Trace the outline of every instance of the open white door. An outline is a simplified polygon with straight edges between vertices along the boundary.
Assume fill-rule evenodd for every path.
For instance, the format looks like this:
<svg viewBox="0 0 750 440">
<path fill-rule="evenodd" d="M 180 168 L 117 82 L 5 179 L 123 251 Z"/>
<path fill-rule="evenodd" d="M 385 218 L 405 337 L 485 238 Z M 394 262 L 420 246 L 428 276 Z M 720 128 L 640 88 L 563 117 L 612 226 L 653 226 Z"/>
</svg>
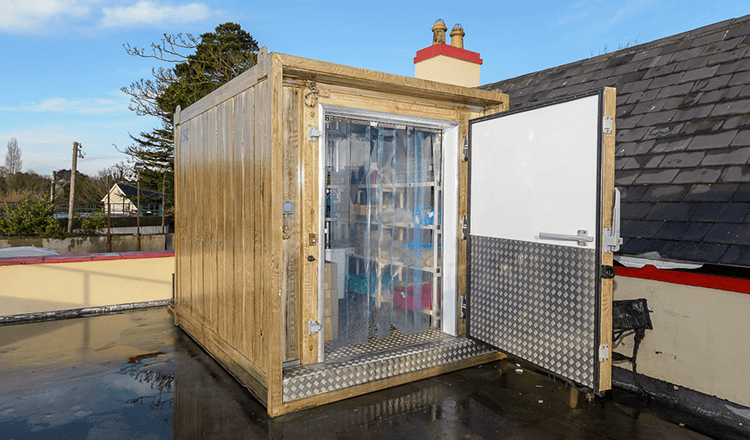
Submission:
<svg viewBox="0 0 750 440">
<path fill-rule="evenodd" d="M 611 281 L 602 284 L 602 264 L 611 265 L 611 254 L 603 254 L 604 221 L 611 227 L 611 216 L 612 168 L 604 166 L 605 160 L 614 154 L 613 127 L 604 114 L 614 115 L 614 89 L 607 89 L 536 107 L 474 120 L 470 122 L 469 205 L 468 335 L 510 355 L 532 363 L 554 374 L 598 392 L 610 388 L 610 349 L 607 335 L 611 335 Z M 613 101 L 605 106 L 605 96 Z"/>
</svg>

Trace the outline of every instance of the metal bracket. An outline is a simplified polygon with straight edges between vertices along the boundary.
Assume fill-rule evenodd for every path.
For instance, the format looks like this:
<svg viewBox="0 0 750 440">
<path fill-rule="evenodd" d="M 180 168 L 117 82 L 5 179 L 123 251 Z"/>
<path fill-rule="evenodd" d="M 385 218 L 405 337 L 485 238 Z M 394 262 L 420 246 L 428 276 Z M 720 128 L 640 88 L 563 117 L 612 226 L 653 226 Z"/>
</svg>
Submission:
<svg viewBox="0 0 750 440">
<path fill-rule="evenodd" d="M 466 136 L 463 137 L 462 148 L 462 161 L 466 163 L 469 159 L 469 149 L 468 140 Z"/>
<path fill-rule="evenodd" d="M 606 134 L 612 134 L 614 129 L 614 121 L 612 116 L 604 116 L 603 119 L 603 133 Z"/>
<path fill-rule="evenodd" d="M 620 236 L 620 220 L 621 216 L 620 203 L 621 197 L 619 189 L 615 188 L 614 191 L 614 200 L 612 214 L 612 227 L 608 228 L 604 228 L 603 240 L 604 252 L 611 253 L 618 252 L 624 240 Z"/>
<path fill-rule="evenodd" d="M 309 128 L 308 126 L 308 140 L 311 141 L 317 141 L 320 137 L 322 134 L 321 130 L 320 130 L 315 127 L 310 126 Z"/>
<path fill-rule="evenodd" d="M 282 204 L 282 214 L 293 214 L 294 212 L 294 203 L 291 201 L 283 201 Z"/>
<path fill-rule="evenodd" d="M 463 215 L 461 221 L 461 240 L 466 240 L 468 237 L 468 222 L 467 215 Z"/>
<path fill-rule="evenodd" d="M 317 320 L 309 320 L 308 323 L 308 335 L 312 335 L 317 333 L 321 331 L 323 327 L 319 324 Z"/>
<path fill-rule="evenodd" d="M 599 348 L 599 352 L 598 356 L 599 362 L 605 362 L 609 360 L 609 344 L 600 344 Z"/>
<path fill-rule="evenodd" d="M 595 237 L 589 236 L 587 230 L 578 230 L 577 235 L 571 235 L 539 232 L 539 239 L 547 240 L 570 241 L 576 241 L 579 246 L 585 246 L 587 242 L 593 242 Z"/>
</svg>

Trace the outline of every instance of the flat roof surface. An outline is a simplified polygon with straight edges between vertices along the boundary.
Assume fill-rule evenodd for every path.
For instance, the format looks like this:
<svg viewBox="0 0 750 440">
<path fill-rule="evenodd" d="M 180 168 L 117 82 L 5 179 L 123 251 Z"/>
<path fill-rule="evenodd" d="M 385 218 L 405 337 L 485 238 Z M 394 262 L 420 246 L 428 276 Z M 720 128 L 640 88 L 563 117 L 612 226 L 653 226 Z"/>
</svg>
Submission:
<svg viewBox="0 0 750 440">
<path fill-rule="evenodd" d="M 308 410 L 271 419 L 258 401 L 173 323 L 172 316 L 162 307 L 110 315 L 0 327 L 0 432 L 5 439 L 127 438 L 132 439 L 230 438 L 339 439 L 506 439 L 649 439 L 658 438 L 681 439 L 736 438 L 691 416 L 649 403 L 637 395 L 617 390 L 609 400 L 588 402 L 580 396 L 574 408 L 570 403 L 570 390 L 565 384 L 534 372 L 507 361 L 491 363 Z"/>
</svg>

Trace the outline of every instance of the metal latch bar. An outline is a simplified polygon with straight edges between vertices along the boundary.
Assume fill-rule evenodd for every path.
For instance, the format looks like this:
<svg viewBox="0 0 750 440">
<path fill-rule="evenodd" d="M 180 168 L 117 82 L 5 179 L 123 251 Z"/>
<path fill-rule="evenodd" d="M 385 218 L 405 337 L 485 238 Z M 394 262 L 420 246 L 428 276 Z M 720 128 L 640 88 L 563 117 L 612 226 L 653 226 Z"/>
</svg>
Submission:
<svg viewBox="0 0 750 440">
<path fill-rule="evenodd" d="M 321 130 L 320 130 L 315 127 L 310 126 L 309 128 L 308 126 L 308 140 L 311 141 L 316 141 L 322 134 Z"/>
<path fill-rule="evenodd" d="M 309 320 L 308 323 L 308 334 L 311 335 L 315 334 L 321 331 L 323 327 L 319 324 L 317 320 Z"/>
<path fill-rule="evenodd" d="M 620 226 L 621 214 L 620 205 L 621 195 L 619 189 L 615 188 L 614 191 L 614 199 L 612 215 L 612 227 L 608 228 L 604 228 L 603 240 L 604 252 L 611 253 L 618 252 L 624 240 L 620 236 Z"/>
<path fill-rule="evenodd" d="M 587 242 L 594 242 L 594 237 L 588 235 L 587 230 L 578 230 L 577 235 L 571 235 L 550 233 L 540 232 L 538 237 L 543 240 L 573 241 L 576 241 L 579 246 L 585 246 Z"/>
</svg>

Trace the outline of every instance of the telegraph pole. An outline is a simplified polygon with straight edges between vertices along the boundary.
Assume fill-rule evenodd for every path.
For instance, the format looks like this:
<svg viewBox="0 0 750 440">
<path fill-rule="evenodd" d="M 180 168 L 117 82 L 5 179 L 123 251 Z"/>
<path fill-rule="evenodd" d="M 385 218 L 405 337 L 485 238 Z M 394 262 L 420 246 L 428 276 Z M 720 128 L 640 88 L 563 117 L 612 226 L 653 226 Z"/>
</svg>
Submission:
<svg viewBox="0 0 750 440">
<path fill-rule="evenodd" d="M 84 157 L 80 150 L 81 144 L 77 142 L 73 142 L 73 149 L 72 164 L 70 180 L 70 195 L 69 200 L 68 219 L 67 232 L 72 233 L 73 220 L 74 216 L 74 201 L 75 191 L 76 173 L 77 159 Z"/>
</svg>

